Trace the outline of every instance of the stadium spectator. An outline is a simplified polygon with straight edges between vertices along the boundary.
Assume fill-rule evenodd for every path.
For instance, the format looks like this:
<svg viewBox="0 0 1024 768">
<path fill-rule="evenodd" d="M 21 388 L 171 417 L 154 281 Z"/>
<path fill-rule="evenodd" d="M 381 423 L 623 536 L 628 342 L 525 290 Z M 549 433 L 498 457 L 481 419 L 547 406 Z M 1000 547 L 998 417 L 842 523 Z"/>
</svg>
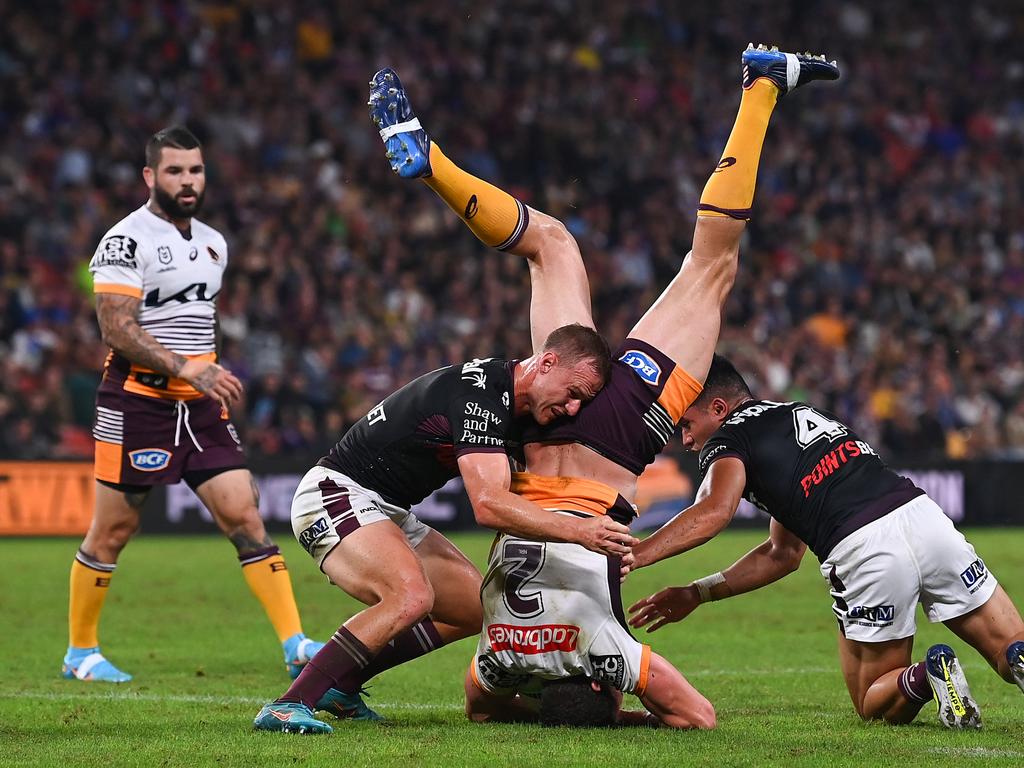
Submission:
<svg viewBox="0 0 1024 768">
<path fill-rule="evenodd" d="M 89 456 L 87 393 L 106 355 L 97 333 L 85 265 L 105 225 L 135 209 L 144 138 L 170 121 L 186 121 L 201 134 L 218 194 L 208 207 L 210 224 L 233 235 L 230 288 L 221 298 L 225 358 L 251 393 L 238 419 L 252 455 L 321 451 L 383 395 L 430 368 L 479 355 L 528 355 L 528 282 L 515 260 L 467 258 L 480 247 L 454 217 L 391 178 L 364 110 L 366 79 L 382 64 L 395 65 L 430 107 L 430 125 L 462 151 L 455 160 L 565 221 L 581 244 L 594 287 L 595 319 L 606 336 L 619 339 L 675 271 L 688 246 L 689 221 L 711 157 L 731 127 L 732 108 L 711 98 L 736 83 L 729 62 L 747 42 L 777 31 L 837 54 L 851 76 L 795 113 L 763 161 L 758 209 L 743 247 L 743 267 L 730 301 L 723 344 L 768 399 L 807 398 L 837 413 L 891 458 L 1020 456 L 1024 370 L 1024 64 L 1018 46 L 1024 11 L 1010 0 L 935 8 L 922 2 L 883 4 L 866 0 L 818 6 L 814 15 L 750 0 L 724 14 L 709 5 L 668 3 L 501 3 L 449 12 L 426 0 L 407 2 L 400 18 L 382 24 L 379 0 L 327 11 L 311 3 L 49 2 L 0 5 L 0 457 Z M 944 51 L 921 65 L 922 51 Z"/>
</svg>

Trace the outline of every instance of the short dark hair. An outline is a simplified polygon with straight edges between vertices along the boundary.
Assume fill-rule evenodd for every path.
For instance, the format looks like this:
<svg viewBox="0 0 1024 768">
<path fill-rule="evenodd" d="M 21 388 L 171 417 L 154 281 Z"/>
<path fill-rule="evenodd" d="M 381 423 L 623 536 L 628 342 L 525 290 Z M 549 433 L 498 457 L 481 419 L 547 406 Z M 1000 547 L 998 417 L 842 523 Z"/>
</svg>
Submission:
<svg viewBox="0 0 1024 768">
<path fill-rule="evenodd" d="M 602 386 L 608 382 L 611 374 L 611 351 L 605 339 L 592 328 L 576 323 L 559 327 L 550 333 L 544 344 L 543 351 L 555 351 L 564 365 L 574 366 L 583 361 L 590 361 L 592 366 L 601 379 Z"/>
<path fill-rule="evenodd" d="M 174 125 L 165 128 L 154 134 L 147 142 L 145 150 L 145 161 L 147 166 L 155 170 L 157 169 L 161 158 L 162 148 L 169 147 L 179 149 L 201 149 L 202 145 L 196 136 L 186 127 L 182 125 Z"/>
<path fill-rule="evenodd" d="M 574 676 L 546 682 L 540 695 L 540 707 L 538 719 L 541 725 L 555 727 L 559 726 L 576 727 L 609 727 L 615 725 L 618 706 L 616 700 L 607 685 L 601 683 L 601 688 L 598 692 L 591 687 L 592 679 L 584 676 Z"/>
<path fill-rule="evenodd" d="M 732 400 L 739 397 L 753 397 L 749 387 L 742 376 L 731 362 L 723 356 L 715 354 L 703 386 L 703 390 L 693 404 L 703 407 L 714 397 L 720 397 L 726 400 Z"/>
</svg>

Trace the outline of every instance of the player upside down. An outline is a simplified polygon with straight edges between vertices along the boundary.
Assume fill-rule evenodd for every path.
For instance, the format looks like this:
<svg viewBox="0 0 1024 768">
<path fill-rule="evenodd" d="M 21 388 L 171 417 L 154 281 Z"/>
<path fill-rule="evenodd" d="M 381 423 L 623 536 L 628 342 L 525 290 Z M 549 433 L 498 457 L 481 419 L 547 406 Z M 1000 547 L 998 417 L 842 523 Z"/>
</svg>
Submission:
<svg viewBox="0 0 1024 768">
<path fill-rule="evenodd" d="M 524 441 L 528 473 L 514 474 L 511 488 L 558 516 L 586 518 L 608 514 L 626 522 L 632 518 L 637 477 L 666 444 L 677 422 L 699 393 L 717 342 L 722 307 L 737 271 L 739 241 L 750 213 L 761 150 L 770 117 L 780 95 L 813 80 L 838 78 L 838 68 L 819 57 L 786 54 L 762 47 L 744 52 L 741 106 L 726 148 L 701 197 L 692 247 L 675 278 L 615 352 L 610 381 L 569 420 L 527 426 Z M 534 684 L 534 679 L 587 678 L 598 684 L 554 686 L 544 691 L 555 712 L 559 696 L 609 698 L 608 687 L 638 694 L 658 722 L 675 727 L 714 727 L 714 708 L 673 666 L 630 637 L 619 601 L 619 563 L 568 544 L 543 543 L 501 534 L 493 548 L 483 589 L 484 631 L 467 680 L 467 714 L 477 720 L 536 718 L 536 705 L 516 692 Z M 577 243 L 558 220 L 525 206 L 501 190 L 460 170 L 426 136 L 394 71 L 382 70 L 374 79 L 371 100 L 385 103 L 378 124 L 394 170 L 405 178 L 422 178 L 483 242 L 527 258 L 532 282 L 531 331 L 536 350 L 552 329 L 571 322 L 593 327 L 588 280 Z M 521 211 L 528 212 L 528 225 L 511 245 L 508 236 L 522 221 Z"/>
</svg>

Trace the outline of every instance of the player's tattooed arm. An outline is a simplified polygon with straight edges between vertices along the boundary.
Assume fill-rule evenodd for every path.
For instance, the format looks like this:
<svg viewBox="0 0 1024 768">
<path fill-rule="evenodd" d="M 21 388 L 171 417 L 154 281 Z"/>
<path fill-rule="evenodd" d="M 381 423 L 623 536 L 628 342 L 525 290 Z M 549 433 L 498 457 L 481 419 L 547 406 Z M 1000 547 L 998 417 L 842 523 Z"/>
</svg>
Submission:
<svg viewBox="0 0 1024 768">
<path fill-rule="evenodd" d="M 187 361 L 185 357 L 167 349 L 138 324 L 138 315 L 141 302 L 138 298 L 116 294 L 98 293 L 96 297 L 96 312 L 103 340 L 110 348 L 137 364 L 166 375 L 177 376 Z"/>
<path fill-rule="evenodd" d="M 232 374 L 216 363 L 201 359 L 189 359 L 166 348 L 140 326 L 137 319 L 141 301 L 134 297 L 102 293 L 97 295 L 97 315 L 104 343 L 136 364 L 167 375 L 179 377 L 187 381 L 198 391 L 219 401 L 226 407 L 241 397 L 243 384 Z"/>
</svg>

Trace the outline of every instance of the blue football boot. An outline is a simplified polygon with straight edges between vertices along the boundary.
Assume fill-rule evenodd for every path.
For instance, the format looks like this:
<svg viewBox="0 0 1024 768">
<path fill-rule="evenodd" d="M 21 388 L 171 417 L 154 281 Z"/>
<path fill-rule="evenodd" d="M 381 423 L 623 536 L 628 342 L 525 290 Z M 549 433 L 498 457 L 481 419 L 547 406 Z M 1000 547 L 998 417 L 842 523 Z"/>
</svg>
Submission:
<svg viewBox="0 0 1024 768">
<path fill-rule="evenodd" d="M 836 80 L 841 75 L 836 61 L 827 62 L 825 56 L 807 53 L 797 54 L 780 52 L 777 46 L 768 47 L 762 44 L 755 47 L 751 43 L 742 55 L 742 84 L 745 89 L 750 88 L 757 79 L 767 78 L 779 88 L 779 98 L 794 89 L 816 80 Z"/>
<path fill-rule="evenodd" d="M 366 691 L 353 694 L 348 694 L 332 687 L 321 698 L 317 703 L 315 709 L 325 711 L 340 719 L 347 719 L 365 721 L 383 721 L 385 718 L 367 706 L 360 695 Z"/>
<path fill-rule="evenodd" d="M 62 676 L 66 679 L 76 679 L 84 681 L 123 683 L 131 680 L 133 676 L 118 669 L 102 656 L 98 646 L 91 648 L 79 648 L 69 647 L 63 661 Z"/>
<path fill-rule="evenodd" d="M 928 649 L 925 659 L 926 670 L 937 706 L 937 712 L 940 722 L 949 729 L 980 729 L 982 725 L 979 707 L 970 692 L 967 682 L 954 651 L 948 645 L 936 644 Z"/>
<path fill-rule="evenodd" d="M 370 82 L 369 113 L 377 128 L 385 145 L 386 155 L 393 171 L 403 178 L 418 178 L 431 176 L 431 169 L 429 159 L 430 139 L 412 109 L 407 95 L 395 71 L 389 67 L 377 72 Z"/>
<path fill-rule="evenodd" d="M 1020 689 L 1024 692 L 1024 641 L 1018 641 L 1011 644 L 1007 649 L 1006 656 L 1010 669 L 1012 677 Z"/>
<path fill-rule="evenodd" d="M 330 725 L 314 718 L 311 710 L 302 703 L 281 703 L 273 702 L 263 706 L 254 720 L 253 726 L 255 730 L 294 733 L 306 735 L 311 734 L 332 733 L 333 729 Z"/>
<path fill-rule="evenodd" d="M 289 677 L 294 680 L 308 661 L 323 647 L 324 643 L 318 642 L 308 638 L 301 632 L 288 638 L 283 644 L 284 658 Z"/>
</svg>

